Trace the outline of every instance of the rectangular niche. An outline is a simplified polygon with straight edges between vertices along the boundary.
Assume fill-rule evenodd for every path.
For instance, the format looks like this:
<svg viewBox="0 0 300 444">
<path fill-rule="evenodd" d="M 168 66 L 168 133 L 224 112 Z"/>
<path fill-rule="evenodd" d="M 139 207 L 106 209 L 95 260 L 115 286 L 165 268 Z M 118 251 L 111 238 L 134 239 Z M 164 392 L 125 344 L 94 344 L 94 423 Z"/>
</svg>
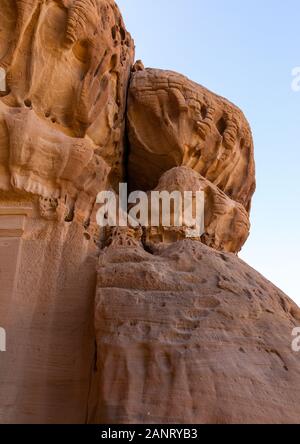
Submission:
<svg viewBox="0 0 300 444">
<path fill-rule="evenodd" d="M 21 248 L 21 240 L 24 232 L 26 219 L 32 208 L 30 204 L 0 204 L 0 297 L 0 309 L 2 304 L 4 304 L 7 299 L 12 297 L 12 293 L 14 288 L 15 280 L 18 274 L 18 269 L 20 260 Z"/>
</svg>

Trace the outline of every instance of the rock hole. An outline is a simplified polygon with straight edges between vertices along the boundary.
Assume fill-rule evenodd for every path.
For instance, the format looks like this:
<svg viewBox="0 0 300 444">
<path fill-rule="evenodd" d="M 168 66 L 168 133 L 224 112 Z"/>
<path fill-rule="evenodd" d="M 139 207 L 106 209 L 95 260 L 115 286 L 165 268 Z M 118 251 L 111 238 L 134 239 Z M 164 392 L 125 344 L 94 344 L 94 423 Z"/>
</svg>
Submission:
<svg viewBox="0 0 300 444">
<path fill-rule="evenodd" d="M 73 221 L 74 217 L 74 210 L 72 207 L 69 212 L 65 219 L 65 222 L 70 223 Z"/>
<path fill-rule="evenodd" d="M 130 326 L 134 326 L 132 327 L 137 326 L 138 322 L 135 320 L 130 322 Z"/>
<path fill-rule="evenodd" d="M 110 66 L 110 72 L 112 72 L 116 69 L 118 61 L 118 57 L 117 54 L 114 54 L 111 59 Z"/>
<path fill-rule="evenodd" d="M 204 120 L 207 116 L 207 107 L 204 105 L 202 105 L 201 108 L 200 112 L 201 112 L 202 119 Z"/>
<path fill-rule="evenodd" d="M 112 39 L 115 40 L 116 38 L 117 33 L 117 29 L 116 26 L 113 26 L 111 30 L 112 34 Z"/>
<path fill-rule="evenodd" d="M 26 99 L 24 102 L 25 106 L 29 108 L 33 107 L 32 106 L 32 103 L 30 99 Z"/>
<path fill-rule="evenodd" d="M 120 28 L 120 32 L 122 41 L 124 41 L 126 38 L 126 33 L 125 29 L 121 26 Z"/>
<path fill-rule="evenodd" d="M 222 135 L 223 135 L 227 127 L 226 121 L 224 117 L 223 117 L 217 122 L 216 126 L 221 136 Z"/>
</svg>

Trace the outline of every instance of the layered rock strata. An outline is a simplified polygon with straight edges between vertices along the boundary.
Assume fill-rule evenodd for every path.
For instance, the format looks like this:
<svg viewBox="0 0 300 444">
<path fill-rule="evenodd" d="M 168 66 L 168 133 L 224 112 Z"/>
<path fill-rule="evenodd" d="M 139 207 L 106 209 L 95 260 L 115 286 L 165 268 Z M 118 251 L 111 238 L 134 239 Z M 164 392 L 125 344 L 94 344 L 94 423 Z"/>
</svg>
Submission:
<svg viewBox="0 0 300 444">
<path fill-rule="evenodd" d="M 95 319 L 97 342 L 97 363 L 95 376 L 98 398 L 90 407 L 90 421 L 105 423 L 167 423 L 188 424 L 299 423 L 300 372 L 297 355 L 291 348 L 291 331 L 300 323 L 300 310 L 286 295 L 233 254 L 218 252 L 198 242 L 186 240 L 163 246 L 154 255 L 145 251 L 136 239 L 136 245 L 115 242 L 100 254 Z"/>
<path fill-rule="evenodd" d="M 95 219 L 97 194 L 102 190 L 117 187 L 124 174 L 124 153 L 126 96 L 131 67 L 134 59 L 134 44 L 125 27 L 117 6 L 113 0 L 0 0 L 0 60 L 1 74 L 5 73 L 5 84 L 0 96 L 0 250 L 1 264 L 0 325 L 7 331 L 7 351 L 0 356 L 0 423 L 83 423 L 87 421 L 88 399 L 95 352 L 95 340 L 93 324 L 97 256 L 99 252 L 99 230 Z"/>
<path fill-rule="evenodd" d="M 183 76 L 174 72 L 139 67 L 132 75 L 130 84 L 128 102 L 128 135 L 130 143 L 129 164 L 129 175 L 132 189 L 148 190 L 156 187 L 159 179 L 163 173 L 176 166 L 186 166 L 193 169 L 215 185 L 229 197 L 240 203 L 249 211 L 255 188 L 255 173 L 253 143 L 250 127 L 242 112 L 233 104 Z"/>
<path fill-rule="evenodd" d="M 134 45 L 114 0 L 0 0 L 0 66 L 1 70 L 0 123 L 0 325 L 7 333 L 7 351 L 0 354 L 0 423 L 297 423 L 300 415 L 300 373 L 296 354 L 291 350 L 292 329 L 300 323 L 300 310 L 288 297 L 237 257 L 249 234 L 251 201 L 255 188 L 255 167 L 251 130 L 243 113 L 233 104 L 177 73 L 145 68 L 141 61 L 134 63 Z M 191 227 L 186 225 L 125 228 L 116 226 L 100 229 L 96 222 L 97 196 L 100 191 L 113 191 L 118 201 L 118 184 L 128 180 L 131 190 L 180 192 L 203 193 L 205 198 L 204 231 L 190 239 Z"/>
</svg>

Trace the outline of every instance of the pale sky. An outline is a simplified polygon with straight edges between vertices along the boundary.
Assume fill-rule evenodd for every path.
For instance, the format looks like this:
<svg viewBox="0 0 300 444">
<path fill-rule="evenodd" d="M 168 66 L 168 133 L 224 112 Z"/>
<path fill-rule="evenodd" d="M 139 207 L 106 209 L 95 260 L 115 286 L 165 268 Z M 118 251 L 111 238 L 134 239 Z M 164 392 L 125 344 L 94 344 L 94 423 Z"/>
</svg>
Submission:
<svg viewBox="0 0 300 444">
<path fill-rule="evenodd" d="M 257 189 L 253 202 L 251 217 L 252 227 L 251 236 L 239 256 L 278 286 L 300 305 L 300 298 L 298 274 L 300 270 L 299 250 L 300 244 L 299 224 L 300 212 L 300 93 L 292 90 L 292 69 L 300 65 L 299 24 L 300 0 L 152 0 L 117 0 L 126 24 L 136 42 L 136 59 L 142 59 L 146 67 L 176 70 L 237 104 L 246 114 L 253 131 L 257 172 Z"/>
</svg>

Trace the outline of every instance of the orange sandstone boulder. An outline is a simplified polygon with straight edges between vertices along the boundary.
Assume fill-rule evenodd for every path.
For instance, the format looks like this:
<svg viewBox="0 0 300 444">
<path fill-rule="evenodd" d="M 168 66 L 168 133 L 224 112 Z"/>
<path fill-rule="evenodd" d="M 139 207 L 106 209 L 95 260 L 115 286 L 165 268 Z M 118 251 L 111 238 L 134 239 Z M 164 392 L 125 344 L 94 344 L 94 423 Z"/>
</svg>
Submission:
<svg viewBox="0 0 300 444">
<path fill-rule="evenodd" d="M 93 390 L 97 395 L 90 406 L 90 422 L 111 423 L 199 423 L 203 424 L 254 423 L 298 423 L 300 415 L 300 377 L 299 356 L 291 349 L 292 329 L 300 323 L 300 310 L 286 295 L 233 254 L 217 252 L 199 242 L 186 240 L 163 246 L 154 254 L 145 251 L 137 238 L 136 244 L 125 247 L 115 242 L 100 254 L 95 311 L 95 323 L 97 343 L 97 361 Z"/>
<path fill-rule="evenodd" d="M 186 166 L 193 169 L 215 185 L 229 197 L 240 203 L 249 211 L 251 199 L 255 189 L 255 170 L 252 137 L 250 127 L 243 114 L 238 108 L 224 98 L 218 96 L 180 74 L 174 72 L 152 69 L 143 70 L 139 65 L 131 77 L 128 101 L 128 134 L 130 146 L 129 159 L 129 176 L 132 189 L 150 190 L 156 187 L 159 179 L 163 173 L 176 166 Z"/>
</svg>

